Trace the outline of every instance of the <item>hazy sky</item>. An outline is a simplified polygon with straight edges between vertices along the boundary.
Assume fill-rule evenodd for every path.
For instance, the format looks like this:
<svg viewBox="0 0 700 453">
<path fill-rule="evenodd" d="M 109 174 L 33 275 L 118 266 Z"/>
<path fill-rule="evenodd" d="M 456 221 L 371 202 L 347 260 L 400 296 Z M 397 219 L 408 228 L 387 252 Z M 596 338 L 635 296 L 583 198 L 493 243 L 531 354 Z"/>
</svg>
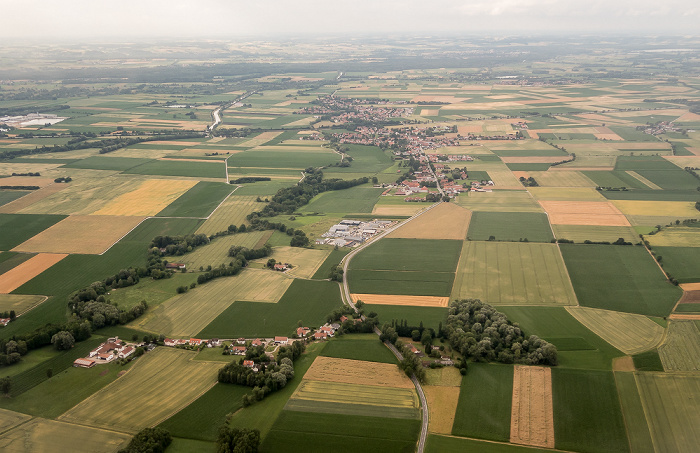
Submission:
<svg viewBox="0 0 700 453">
<path fill-rule="evenodd" d="M 181 0 L 125 0 L 108 2 L 104 0 L 32 0 L 28 2 L 1 0 L 0 38 L 35 38 L 43 41 L 59 38 L 78 38 L 82 40 L 113 38 L 128 40 L 138 37 L 205 37 L 266 36 L 318 34 L 348 34 L 377 35 L 385 33 L 491 33 L 603 32 L 607 33 L 634 32 L 669 34 L 700 34 L 700 3 L 696 0 L 399 0 L 216 0 L 201 1 Z"/>
</svg>

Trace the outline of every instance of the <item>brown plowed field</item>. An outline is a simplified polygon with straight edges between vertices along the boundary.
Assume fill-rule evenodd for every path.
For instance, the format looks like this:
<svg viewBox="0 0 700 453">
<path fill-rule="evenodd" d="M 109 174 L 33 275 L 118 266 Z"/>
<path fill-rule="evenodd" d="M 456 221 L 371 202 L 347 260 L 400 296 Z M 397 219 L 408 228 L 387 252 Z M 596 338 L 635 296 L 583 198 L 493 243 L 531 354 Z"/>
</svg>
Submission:
<svg viewBox="0 0 700 453">
<path fill-rule="evenodd" d="M 696 304 L 700 303 L 700 290 L 689 291 L 685 290 L 684 291 L 683 295 L 681 298 L 679 302 L 679 304 Z"/>
<path fill-rule="evenodd" d="M 351 297 L 354 303 L 360 300 L 367 304 L 397 305 L 404 306 L 437 307 L 447 307 L 449 302 L 449 297 L 425 296 L 388 295 L 366 294 L 351 294 Z"/>
<path fill-rule="evenodd" d="M 391 233 L 386 237 L 393 238 L 428 239 L 449 239 L 464 240 L 466 237 L 472 213 L 468 210 L 462 207 L 452 203 L 441 203 L 441 204 L 402 226 Z"/>
<path fill-rule="evenodd" d="M 55 183 L 52 178 L 33 177 L 27 176 L 11 176 L 13 177 L 3 178 L 0 181 L 0 185 L 7 186 L 35 186 L 44 187 Z"/>
<path fill-rule="evenodd" d="M 520 444 L 550 448 L 554 448 L 555 444 L 554 433 L 551 368 L 515 365 L 514 370 L 510 442 Z"/>
<path fill-rule="evenodd" d="M 549 215 L 550 224 L 569 225 L 589 225 L 612 226 L 631 226 L 626 217 L 610 202 L 587 202 L 565 201 L 550 201 L 540 200 L 539 203 Z"/>
<path fill-rule="evenodd" d="M 413 382 L 401 372 L 395 364 L 380 363 L 319 356 L 315 360 L 304 376 L 304 380 L 309 380 L 378 386 L 401 388 L 414 388 Z"/>
<path fill-rule="evenodd" d="M 11 292 L 52 266 L 67 256 L 66 254 L 53 254 L 43 253 L 35 256 L 4 273 L 0 277 L 0 293 L 6 294 Z"/>
<path fill-rule="evenodd" d="M 47 197 L 68 187 L 68 184 L 62 183 L 54 183 L 33 192 L 0 207 L 0 213 L 15 213 Z"/>
<path fill-rule="evenodd" d="M 143 221 L 144 217 L 126 216 L 77 215 L 68 217 L 29 239 L 16 247 L 11 251 L 79 254 L 101 254 L 135 227 Z"/>
</svg>

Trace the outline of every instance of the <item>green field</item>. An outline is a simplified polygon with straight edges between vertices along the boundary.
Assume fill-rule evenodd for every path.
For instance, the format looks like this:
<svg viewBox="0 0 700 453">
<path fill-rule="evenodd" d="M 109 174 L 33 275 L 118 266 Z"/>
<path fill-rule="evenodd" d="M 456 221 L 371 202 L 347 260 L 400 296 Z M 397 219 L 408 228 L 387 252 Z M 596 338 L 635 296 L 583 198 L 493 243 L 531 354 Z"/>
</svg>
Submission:
<svg viewBox="0 0 700 453">
<path fill-rule="evenodd" d="M 379 341 L 377 336 L 373 334 L 351 334 L 329 340 L 321 354 L 322 356 L 375 362 L 390 363 L 396 363 L 397 359 L 393 354 L 383 343 Z"/>
<path fill-rule="evenodd" d="M 425 450 L 426 453 L 463 453 L 468 452 L 491 453 L 541 453 L 550 452 L 553 450 L 521 446 L 510 444 L 490 442 L 471 439 L 443 436 L 434 434 L 429 434 Z"/>
<path fill-rule="evenodd" d="M 217 162 L 208 162 L 176 161 L 154 160 L 142 164 L 129 169 L 123 172 L 128 174 L 149 175 L 178 176 L 200 178 L 225 178 L 225 167 L 223 163 Z"/>
<path fill-rule="evenodd" d="M 369 294 L 417 295 L 446 297 L 450 295 L 455 277 L 455 273 L 447 272 L 393 271 L 385 271 L 358 269 L 351 269 L 348 275 L 351 293 Z"/>
<path fill-rule="evenodd" d="M 510 438 L 511 409 L 513 380 L 513 367 L 508 365 L 482 364 L 471 363 L 466 376 L 462 380 L 460 395 L 452 431 L 452 435 L 508 442 Z"/>
<path fill-rule="evenodd" d="M 294 150 L 298 147 L 292 146 L 283 146 L 261 147 L 232 155 L 228 160 L 228 164 L 229 168 L 244 167 L 295 169 L 303 170 L 303 169 L 311 166 L 316 167 L 323 167 L 340 161 L 340 156 L 328 149 L 318 148 L 309 152 L 305 152 L 301 150 Z"/>
<path fill-rule="evenodd" d="M 233 191 L 234 187 L 224 183 L 208 182 L 200 181 L 159 213 L 158 216 L 163 217 L 208 217 L 216 207 Z"/>
<path fill-rule="evenodd" d="M 353 145 L 351 144 L 347 153 L 353 159 L 350 167 L 331 167 L 324 170 L 324 174 L 329 178 L 335 178 L 350 179 L 343 175 L 346 173 L 364 173 L 368 175 L 379 173 L 388 168 L 392 165 L 392 155 L 373 146 Z"/>
<path fill-rule="evenodd" d="M 588 329 L 567 312 L 565 308 L 557 307 L 498 307 L 498 309 L 507 315 L 510 321 L 517 322 L 527 335 L 536 335 L 553 343 L 558 348 L 559 367 L 572 368 L 610 370 L 613 358 L 623 356 L 623 354 Z"/>
<path fill-rule="evenodd" d="M 61 168 L 93 169 L 98 170 L 110 170 L 123 171 L 128 170 L 151 161 L 151 159 L 130 158 L 122 157 L 92 156 L 65 165 Z"/>
<path fill-rule="evenodd" d="M 560 305 L 576 305 L 576 299 L 563 261 L 556 244 L 529 243 L 481 242 L 466 241 L 464 245 L 451 297 L 455 299 L 476 298 L 491 304 L 520 305 L 543 305 L 547 304 Z"/>
<path fill-rule="evenodd" d="M 431 328 L 437 332 L 440 323 L 445 323 L 448 313 L 448 307 L 441 308 L 390 305 L 370 304 L 365 305 L 367 312 L 377 312 L 380 321 L 380 325 L 386 322 L 407 320 L 408 325 L 415 326 L 419 326 L 422 321 L 425 327 Z"/>
<path fill-rule="evenodd" d="M 633 356 L 633 360 L 634 364 L 636 370 L 641 371 L 664 371 L 664 367 L 657 349 L 653 349 Z"/>
<path fill-rule="evenodd" d="M 560 368 L 552 368 L 552 381 L 556 448 L 575 451 L 608 453 L 613 452 L 629 452 L 629 445 L 613 373 L 608 371 L 576 370 Z"/>
<path fill-rule="evenodd" d="M 467 238 L 471 240 L 479 240 L 486 241 L 493 235 L 496 241 L 515 241 L 526 240 L 530 242 L 549 242 L 554 238 L 546 215 L 539 213 L 513 212 L 474 212 L 470 224 Z"/>
<path fill-rule="evenodd" d="M 643 247 L 632 246 L 579 245 L 561 244 L 561 250 L 579 303 L 583 306 L 655 316 L 667 316 L 681 295 L 681 290 L 667 282 L 654 260 Z"/>
<path fill-rule="evenodd" d="M 242 408 L 242 396 L 251 393 L 251 389 L 245 386 L 223 384 L 218 383 L 192 403 L 159 425 L 159 427 L 166 429 L 175 437 L 209 441 L 216 441 L 219 427 L 224 426 L 227 414 L 233 413 Z"/>
<path fill-rule="evenodd" d="M 350 251 L 346 248 L 339 248 L 331 251 L 329 255 L 316 271 L 312 278 L 317 279 L 327 279 L 331 271 L 332 267 L 338 265 L 345 256 Z"/>
<path fill-rule="evenodd" d="M 26 253 L 4 252 L 0 252 L 0 274 L 4 273 L 33 257 L 36 254 Z"/>
<path fill-rule="evenodd" d="M 688 172 L 676 168 L 672 170 L 638 170 L 637 173 L 657 185 L 664 189 L 673 190 L 696 190 L 700 185 L 700 180 L 697 179 Z"/>
<path fill-rule="evenodd" d="M 313 198 L 309 204 L 299 209 L 302 212 L 341 213 L 371 213 L 380 196 L 384 189 L 378 189 L 367 187 L 356 186 L 348 189 L 331 191 L 322 193 Z"/>
<path fill-rule="evenodd" d="M 150 308 L 154 308 L 164 301 L 173 297 L 176 293 L 176 288 L 184 285 L 189 286 L 192 282 L 196 282 L 196 276 L 189 274 L 175 273 L 172 277 L 165 279 L 154 280 L 150 278 L 143 279 L 137 284 L 130 287 L 115 289 L 111 291 L 108 299 L 112 302 L 118 304 L 119 308 L 128 309 L 145 300 Z"/>
<path fill-rule="evenodd" d="M 462 245 L 462 241 L 449 240 L 403 239 L 395 239 L 383 239 L 369 246 L 352 259 L 351 269 L 407 271 L 455 272 Z"/>
<path fill-rule="evenodd" d="M 0 249 L 5 251 L 9 250 L 67 217 L 62 215 L 21 214 L 0 214 L 0 230 L 2 233 L 0 236 Z"/>
<path fill-rule="evenodd" d="M 601 187 L 607 187 L 618 188 L 625 187 L 629 189 L 650 189 L 646 185 L 626 172 L 619 170 L 617 171 L 583 171 L 582 173 Z"/>
<path fill-rule="evenodd" d="M 676 166 L 667 160 L 659 156 L 619 156 L 616 161 L 615 170 L 632 171 L 645 171 L 647 170 L 658 171 L 665 170 L 663 171 L 678 170 Z"/>
<path fill-rule="evenodd" d="M 14 190 L 0 190 L 0 207 L 32 192 L 27 191 Z"/>
<path fill-rule="evenodd" d="M 334 282 L 302 280 L 295 280 L 282 297 L 276 304 L 239 301 L 233 303 L 199 333 L 197 337 L 206 338 L 266 337 L 278 335 L 290 335 L 296 330 L 297 322 L 301 320 L 307 326 L 318 326 L 323 324 L 327 315 L 341 305 L 340 292 L 338 284 Z"/>
<path fill-rule="evenodd" d="M 630 372 L 615 372 L 615 379 L 630 443 L 631 451 L 635 453 L 654 453 L 654 450 L 648 424 L 641 401 L 634 374 Z"/>
<path fill-rule="evenodd" d="M 405 453 L 410 453 L 414 451 L 420 427 L 420 420 L 411 420 L 349 415 L 303 412 L 285 410 L 281 412 L 261 446 L 260 452 L 292 452 L 327 451 L 340 452 L 375 451 Z"/>
<path fill-rule="evenodd" d="M 666 272 L 680 283 L 700 282 L 700 254 L 696 248 L 690 247 L 654 247 L 654 251 L 657 255 L 662 257 L 662 263 Z"/>
<path fill-rule="evenodd" d="M 635 244 L 640 242 L 640 238 L 632 227 L 620 226 L 602 226 L 580 225 L 552 225 L 554 232 L 557 239 L 564 239 L 572 241 L 576 243 L 584 243 L 585 241 L 600 242 L 613 242 L 621 238 L 628 242 Z"/>
</svg>

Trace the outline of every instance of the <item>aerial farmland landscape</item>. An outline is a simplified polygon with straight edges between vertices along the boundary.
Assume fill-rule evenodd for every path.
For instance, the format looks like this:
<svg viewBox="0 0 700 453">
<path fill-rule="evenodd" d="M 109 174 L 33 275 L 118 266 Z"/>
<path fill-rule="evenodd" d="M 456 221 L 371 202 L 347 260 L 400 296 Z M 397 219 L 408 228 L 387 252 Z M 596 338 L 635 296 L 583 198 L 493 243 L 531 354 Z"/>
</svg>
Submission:
<svg viewBox="0 0 700 453">
<path fill-rule="evenodd" d="M 696 452 L 700 441 L 700 40 L 684 23 L 700 14 L 695 9 L 678 21 L 679 33 L 649 34 L 618 13 L 626 33 L 573 35 L 536 32 L 476 34 L 371 30 L 372 18 L 356 37 L 326 28 L 296 35 L 272 12 L 285 37 L 265 30 L 245 36 L 168 34 L 162 24 L 133 39 L 98 34 L 93 41 L 57 24 L 65 40 L 33 40 L 16 24 L 1 32 L 0 59 L 0 452 L 444 452 L 529 453 L 553 451 L 591 453 Z M 355 9 L 343 2 L 349 21 L 358 21 Z M 553 6 L 552 17 L 571 15 Z"/>
</svg>

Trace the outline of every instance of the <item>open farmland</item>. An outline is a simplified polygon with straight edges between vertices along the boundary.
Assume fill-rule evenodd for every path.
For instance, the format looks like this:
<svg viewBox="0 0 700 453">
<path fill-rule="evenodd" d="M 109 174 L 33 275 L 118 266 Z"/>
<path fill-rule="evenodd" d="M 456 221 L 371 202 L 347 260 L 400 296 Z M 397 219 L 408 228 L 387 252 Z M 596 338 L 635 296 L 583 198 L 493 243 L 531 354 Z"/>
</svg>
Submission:
<svg viewBox="0 0 700 453">
<path fill-rule="evenodd" d="M 325 357 L 363 361 L 387 363 L 393 364 L 397 363 L 397 359 L 389 349 L 383 343 L 379 342 L 374 334 L 355 334 L 334 338 L 326 343 L 321 354 Z"/>
<path fill-rule="evenodd" d="M 563 187 L 567 188 L 574 187 L 595 187 L 597 183 L 595 183 L 578 171 L 527 171 L 529 177 L 533 177 L 541 187 Z M 560 158 L 556 160 L 562 160 Z"/>
<path fill-rule="evenodd" d="M 646 316 L 599 309 L 580 307 L 567 307 L 568 312 L 589 329 L 618 349 L 628 355 L 634 355 L 655 348 L 662 340 L 664 336 L 664 329 Z"/>
<path fill-rule="evenodd" d="M 313 212 L 330 213 L 371 213 L 383 190 L 369 187 L 356 186 L 348 189 L 323 192 L 312 199 L 309 204 L 301 208 L 299 211 L 309 213 Z"/>
<path fill-rule="evenodd" d="M 390 233 L 387 238 L 441 239 L 451 239 L 462 240 L 466 238 L 468 228 L 471 217 L 471 212 L 458 206 L 453 203 L 441 203 L 441 204 Z"/>
<path fill-rule="evenodd" d="M 461 241 L 449 240 L 421 240 L 399 239 L 382 239 L 366 248 L 354 258 L 351 265 L 352 269 L 361 269 L 399 271 L 421 271 L 428 269 L 432 272 L 452 272 L 456 269 L 462 244 Z M 416 257 L 421 257 L 417 261 Z"/>
<path fill-rule="evenodd" d="M 0 293 L 0 312 L 13 311 L 18 315 L 20 315 L 30 310 L 41 303 L 46 300 L 46 296 L 28 295 L 20 295 Z M 0 281 L 3 279 L 0 275 Z"/>
<path fill-rule="evenodd" d="M 158 216 L 167 217 L 208 217 L 234 189 L 228 184 L 213 182 L 200 181 L 193 187 L 179 197 L 173 202 L 158 213 Z"/>
<path fill-rule="evenodd" d="M 540 213 L 498 212 L 475 212 L 472 216 L 467 238 L 474 241 L 483 241 L 488 240 L 493 236 L 496 241 L 518 241 L 526 239 L 530 242 L 550 242 L 553 238 L 550 226 L 546 215 Z"/>
<path fill-rule="evenodd" d="M 394 271 L 351 269 L 349 274 L 350 290 L 353 294 L 376 294 L 382 296 L 391 295 L 393 300 L 397 300 L 392 296 L 403 295 L 414 295 L 438 297 L 449 297 L 455 280 L 455 274 L 451 272 Z"/>
<path fill-rule="evenodd" d="M 371 362 L 338 358 L 318 356 L 304 376 L 305 380 L 321 381 L 352 384 L 412 389 L 414 386 L 410 379 L 393 364 L 387 363 Z"/>
<path fill-rule="evenodd" d="M 206 283 L 184 294 L 176 295 L 159 306 L 153 311 L 135 321 L 135 326 L 156 333 L 163 333 L 175 336 L 194 336 L 213 321 L 232 304 L 237 301 L 277 302 L 290 285 L 293 280 L 280 273 L 270 271 L 253 269 L 247 269 L 237 276 L 223 277 Z"/>
<path fill-rule="evenodd" d="M 552 226 L 556 239 L 564 239 L 572 241 L 576 243 L 584 243 L 585 241 L 598 242 L 614 242 L 621 238 L 626 242 L 630 242 L 635 244 L 641 241 L 633 227 L 621 226 L 580 225 L 554 225 Z"/>
<path fill-rule="evenodd" d="M 276 304 L 244 301 L 240 299 L 228 307 L 198 334 L 199 337 L 208 338 L 267 337 L 278 335 L 291 335 L 298 326 L 298 321 L 302 321 L 303 325 L 316 326 L 322 325 L 330 312 L 342 305 L 338 284 L 334 282 L 305 280 L 295 279 L 284 294 Z M 283 277 L 283 274 L 266 271 L 260 271 Z M 269 291 L 266 287 L 258 290 Z M 245 272 L 240 276 L 245 277 Z"/>
<path fill-rule="evenodd" d="M 580 305 L 595 308 L 657 316 L 667 316 L 681 295 L 681 291 L 666 281 L 663 274 L 645 248 L 636 246 L 580 245 L 561 244 L 561 249 L 574 289 Z"/>
<path fill-rule="evenodd" d="M 549 216 L 549 220 L 552 225 L 588 225 L 611 226 L 629 226 L 630 224 L 624 215 L 613 205 L 607 202 L 586 202 L 548 201 L 540 200 L 540 203 Z"/>
<path fill-rule="evenodd" d="M 11 428 L 27 421 L 31 419 L 31 416 L 16 412 L 11 411 L 4 409 L 0 409 L 0 432 L 5 432 Z"/>
<path fill-rule="evenodd" d="M 449 297 L 421 296 L 397 295 L 365 294 L 350 294 L 354 304 L 359 301 L 369 304 L 393 305 L 402 306 L 433 307 L 447 307 L 449 302 Z"/>
<path fill-rule="evenodd" d="M 693 375 L 670 373 L 637 373 L 635 377 L 638 385 L 644 411 L 648 421 L 652 439 L 656 451 L 672 452 L 693 452 L 700 441 L 700 432 L 696 428 L 700 422 L 700 406 L 698 396 L 700 392 L 700 377 Z"/>
<path fill-rule="evenodd" d="M 551 368 L 515 365 L 514 369 L 511 422 L 510 442 L 520 444 L 551 448 L 555 447 L 552 393 Z"/>
<path fill-rule="evenodd" d="M 460 390 L 459 386 L 449 387 L 451 386 L 437 386 L 425 385 L 423 388 L 428 404 L 429 414 L 429 431 L 434 433 L 447 434 L 451 434 L 453 426 L 459 399 Z"/>
<path fill-rule="evenodd" d="M 186 264 L 188 269 L 193 270 L 197 270 L 201 267 L 206 269 L 208 266 L 217 267 L 223 264 L 227 265 L 234 259 L 228 255 L 229 249 L 233 246 L 243 246 L 251 249 L 255 249 L 257 244 L 263 240 L 269 232 L 261 231 L 253 231 L 251 232 L 241 233 L 215 238 L 208 244 L 198 247 L 193 251 L 181 256 L 167 257 L 169 262 L 176 262 Z"/>
<path fill-rule="evenodd" d="M 473 192 L 460 195 L 455 201 L 459 205 L 473 211 L 496 212 L 542 212 L 542 208 L 530 195 L 527 191 L 499 190 L 500 191 L 486 192 L 482 193 L 478 192 Z"/>
<path fill-rule="evenodd" d="M 225 163 L 221 162 L 197 162 L 177 160 L 151 160 L 140 165 L 127 169 L 124 173 L 140 175 L 180 176 L 198 178 L 226 178 L 226 170 Z"/>
<path fill-rule="evenodd" d="M 253 196 L 237 196 L 236 191 L 219 206 L 196 232 L 211 235 L 221 231 L 226 231 L 229 225 L 234 225 L 239 226 L 246 223 L 246 216 L 251 213 L 261 208 L 261 205 L 255 201 L 257 197 Z"/>
<path fill-rule="evenodd" d="M 613 373 L 608 371 L 577 370 L 554 368 L 552 372 L 555 442 L 556 448 L 560 449 L 607 453 L 614 452 L 629 452 L 629 446 L 618 395 L 614 379 Z"/>
<path fill-rule="evenodd" d="M 653 247 L 700 247 L 700 228 L 694 227 L 674 227 L 672 228 L 666 228 L 652 235 L 646 235 L 645 238 Z"/>
<path fill-rule="evenodd" d="M 271 257 L 265 258 L 258 261 L 265 264 L 269 258 L 275 259 L 279 263 L 290 263 L 293 267 L 285 273 L 294 277 L 308 279 L 312 277 L 331 252 L 328 250 L 323 250 L 307 249 L 298 247 L 282 246 L 280 247 L 274 247 Z"/>
<path fill-rule="evenodd" d="M 603 202 L 607 200 L 600 194 L 600 192 L 592 188 L 568 187 L 564 188 L 558 187 L 553 188 L 549 187 L 529 187 L 528 190 L 536 200 L 573 201 L 596 201 Z"/>
<path fill-rule="evenodd" d="M 697 248 L 685 246 L 677 247 L 656 247 L 654 250 L 658 256 L 662 256 L 664 268 L 668 275 L 674 277 L 679 283 L 687 283 L 700 282 L 700 255 Z"/>
<path fill-rule="evenodd" d="M 473 451 L 483 453 L 546 453 L 553 450 L 507 444 L 480 440 L 430 434 L 425 449 L 426 453 L 460 453 Z"/>
<path fill-rule="evenodd" d="M 54 225 L 65 218 L 65 216 L 55 215 L 10 214 L 0 214 L 0 227 L 2 230 L 2 235 L 0 235 L 0 250 L 9 250 L 48 228 Z"/>
<path fill-rule="evenodd" d="M 4 433 L 0 439 L 0 449 L 7 452 L 20 453 L 47 452 L 66 449 L 76 453 L 109 453 L 127 445 L 131 437 L 121 432 L 112 431 L 113 425 L 106 429 L 100 429 L 57 421 L 36 418 Z"/>
<path fill-rule="evenodd" d="M 10 202 L 6 196 L 5 200 L 8 200 L 0 206 L 0 213 L 16 213 L 27 208 L 40 201 L 66 188 L 67 184 L 58 184 L 56 183 L 31 192 L 19 198 L 17 198 Z M 1 193 L 6 194 L 10 192 L 2 191 Z"/>
<path fill-rule="evenodd" d="M 556 245 L 550 244 L 490 242 L 477 242 L 471 241 L 464 244 L 452 292 L 452 299 L 477 298 L 491 304 L 521 305 L 576 305 L 576 298 L 563 261 Z"/>
<path fill-rule="evenodd" d="M 694 208 L 694 202 L 670 201 L 650 201 L 628 200 L 613 200 L 612 203 L 624 214 L 630 216 L 644 216 L 652 214 L 655 216 L 662 216 L 677 217 L 678 219 L 695 218 L 700 217 L 700 212 Z"/>
<path fill-rule="evenodd" d="M 131 192 L 122 195 L 114 199 L 105 207 L 94 212 L 93 215 L 112 215 L 135 216 L 151 216 L 158 213 L 188 190 L 195 185 L 195 181 L 179 180 L 156 180 L 145 180 L 141 186 Z"/>
<path fill-rule="evenodd" d="M 626 425 L 630 444 L 630 450 L 635 453 L 654 453 L 654 447 L 649 429 L 649 427 L 640 396 L 635 378 L 635 373 L 629 372 L 615 372 L 615 379 Z"/>
<path fill-rule="evenodd" d="M 142 222 L 145 218 L 132 216 L 99 216 L 93 215 L 77 216 L 68 217 L 29 239 L 13 249 L 13 251 L 26 252 L 35 252 L 75 254 L 102 254 L 118 241 Z"/>
<path fill-rule="evenodd" d="M 220 364 L 212 362 L 193 361 L 195 353 L 187 351 L 162 347 L 143 356 L 124 376 L 74 407 L 59 418 L 62 421 L 72 422 L 99 427 L 109 428 L 116 425 L 122 429 L 134 432 L 160 422 L 190 403 L 200 395 L 214 385 Z M 149 385 L 154 382 L 167 382 L 167 385 Z M 128 399 L 123 398 L 124 394 L 129 395 Z"/>
<path fill-rule="evenodd" d="M 67 256 L 66 254 L 57 254 L 41 253 L 0 275 L 0 294 L 6 294 L 11 292 L 28 282 Z"/>
<path fill-rule="evenodd" d="M 659 355 L 665 371 L 700 371 L 700 333 L 696 325 L 693 321 L 687 321 L 675 320 L 670 322 L 667 335 L 663 344 L 658 349 Z"/>
</svg>

